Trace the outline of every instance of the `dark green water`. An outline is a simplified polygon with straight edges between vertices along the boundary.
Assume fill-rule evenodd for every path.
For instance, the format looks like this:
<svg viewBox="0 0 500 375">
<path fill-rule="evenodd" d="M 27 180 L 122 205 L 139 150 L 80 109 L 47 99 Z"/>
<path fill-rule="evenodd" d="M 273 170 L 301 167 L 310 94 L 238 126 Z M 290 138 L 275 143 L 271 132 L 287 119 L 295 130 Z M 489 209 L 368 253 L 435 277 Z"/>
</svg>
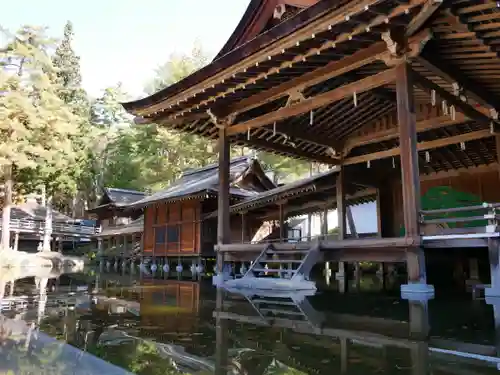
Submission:
<svg viewBox="0 0 500 375">
<path fill-rule="evenodd" d="M 82 358 L 83 353 L 89 353 L 126 371 L 139 374 L 188 374 L 192 375 L 223 374 L 243 375 L 360 374 L 498 374 L 496 343 L 500 334 L 495 329 L 493 307 L 482 300 L 473 301 L 469 295 L 443 293 L 427 303 L 401 300 L 396 287 L 383 289 L 379 280 L 373 276 L 351 286 L 346 294 L 338 292 L 335 281 L 329 286 L 323 285 L 315 296 L 245 296 L 217 290 L 207 281 L 151 279 L 141 280 L 137 276 L 90 272 L 83 274 L 65 275 L 47 282 L 47 303 L 42 310 L 30 301 L 27 309 L 3 311 L 4 318 L 39 323 L 40 332 L 79 349 L 74 358 Z M 38 293 L 32 279 L 17 280 L 14 296 L 36 297 Z M 19 349 L 8 335 L 0 349 L 0 364 L 10 358 L 8 353 Z M 60 373 L 112 373 L 105 369 L 78 370 L 79 365 L 70 370 L 61 370 Z M 0 367 L 0 373 L 22 374 L 17 364 Z"/>
</svg>

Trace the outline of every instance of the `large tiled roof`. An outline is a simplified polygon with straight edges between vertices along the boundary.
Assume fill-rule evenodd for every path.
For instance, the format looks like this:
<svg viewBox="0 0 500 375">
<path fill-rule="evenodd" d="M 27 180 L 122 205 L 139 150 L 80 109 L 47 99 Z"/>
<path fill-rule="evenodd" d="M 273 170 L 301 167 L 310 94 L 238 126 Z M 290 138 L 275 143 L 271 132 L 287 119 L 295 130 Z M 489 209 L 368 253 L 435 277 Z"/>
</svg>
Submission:
<svg viewBox="0 0 500 375">
<path fill-rule="evenodd" d="M 170 201 L 188 198 L 198 197 L 211 194 L 217 194 L 219 181 L 218 172 L 218 164 L 212 164 L 199 169 L 189 170 L 184 172 L 181 177 L 167 188 L 163 190 L 132 203 L 127 207 L 134 208 L 140 208 L 159 201 Z M 245 156 L 237 158 L 231 160 L 230 165 L 230 193 L 233 197 L 240 198 L 248 198 L 257 194 L 261 191 L 252 186 L 248 186 L 237 182 L 250 171 L 259 174 L 261 178 L 265 180 L 263 185 L 274 186 L 274 184 L 268 179 L 258 161 Z"/>
</svg>

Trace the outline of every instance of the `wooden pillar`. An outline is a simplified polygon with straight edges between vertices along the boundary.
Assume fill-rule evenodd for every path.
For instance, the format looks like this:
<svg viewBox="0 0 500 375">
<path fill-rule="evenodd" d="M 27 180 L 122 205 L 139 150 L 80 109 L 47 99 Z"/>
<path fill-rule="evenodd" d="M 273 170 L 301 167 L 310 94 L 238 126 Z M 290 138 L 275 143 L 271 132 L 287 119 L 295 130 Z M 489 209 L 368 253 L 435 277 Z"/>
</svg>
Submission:
<svg viewBox="0 0 500 375">
<path fill-rule="evenodd" d="M 326 240 L 328 235 L 328 208 L 325 206 L 323 210 L 323 223 L 322 234 L 324 239 Z"/>
<path fill-rule="evenodd" d="M 99 257 L 102 257 L 103 255 L 103 240 L 100 236 L 97 240 L 97 253 Z"/>
<path fill-rule="evenodd" d="M 229 188 L 230 158 L 230 149 L 229 140 L 227 136 L 225 128 L 219 128 L 218 150 L 219 152 L 219 169 L 218 208 L 218 221 L 217 240 L 218 244 L 227 244 L 230 240 L 230 216 L 229 209 L 230 205 L 229 200 Z M 217 269 L 222 272 L 224 264 L 224 258 L 223 254 L 219 252 L 217 255 Z"/>
<path fill-rule="evenodd" d="M 287 237 L 287 235 L 285 225 L 285 219 L 286 221 L 284 210 L 284 206 L 281 202 L 279 205 L 279 228 L 280 238 L 280 242 L 284 242 L 284 241 Z"/>
<path fill-rule="evenodd" d="M 382 220 L 381 201 L 381 195 L 380 188 L 377 188 L 376 198 L 376 202 L 377 222 L 377 236 L 382 239 Z"/>
<path fill-rule="evenodd" d="M 358 234 L 356 228 L 354 220 L 350 206 L 347 206 L 346 209 L 346 215 L 347 221 L 351 235 L 354 238 L 358 238 Z"/>
<path fill-rule="evenodd" d="M 348 368 L 349 356 L 348 348 L 349 342 L 347 338 L 340 338 L 340 353 L 341 369 L 340 373 L 343 374 L 347 373 Z"/>
<path fill-rule="evenodd" d="M 123 249 L 124 257 L 125 259 L 128 255 L 128 236 L 125 234 L 123 237 Z"/>
<path fill-rule="evenodd" d="M 396 78 L 397 106 L 399 129 L 402 186 L 404 218 L 405 232 L 407 237 L 416 237 L 420 235 L 419 226 L 420 196 L 420 187 L 417 142 L 416 117 L 415 113 L 413 87 L 411 73 L 411 69 L 408 63 L 402 63 L 396 69 Z"/>
<path fill-rule="evenodd" d="M 14 242 L 13 249 L 14 251 L 18 251 L 19 243 L 19 232 L 16 231 L 14 235 Z"/>
<path fill-rule="evenodd" d="M 338 226 L 339 231 L 338 235 L 338 239 L 342 240 L 346 238 L 346 216 L 345 193 L 345 181 L 344 168 L 341 164 L 337 178 L 336 185 L 336 200 L 337 204 Z"/>
<path fill-rule="evenodd" d="M 488 241 L 489 261 L 490 265 L 490 280 L 491 287 L 485 290 L 486 297 L 500 297 L 500 240 L 496 238 L 489 238 Z"/>
<path fill-rule="evenodd" d="M 497 157 L 498 169 L 498 173 L 499 181 L 500 183 L 500 135 L 496 135 L 495 137 L 496 145 Z"/>
<path fill-rule="evenodd" d="M 417 145 L 417 139 L 416 120 L 414 104 L 414 96 L 412 80 L 412 72 L 408 63 L 402 63 L 396 69 L 396 79 L 397 107 L 399 128 L 401 172 L 404 222 L 406 237 L 418 238 L 420 234 L 419 224 L 420 202 L 420 184 Z M 426 284 L 425 259 L 423 249 L 418 247 L 408 249 L 407 254 L 407 267 L 409 284 L 419 283 L 420 284 Z"/>
<path fill-rule="evenodd" d="M 241 236 L 242 234 L 241 242 L 244 243 L 249 242 L 248 233 L 247 214 L 248 213 L 245 212 L 241 213 Z"/>
<path fill-rule="evenodd" d="M 228 373 L 229 355 L 228 357 L 229 343 L 229 332 L 228 321 L 220 317 L 223 311 L 223 305 L 224 295 L 222 290 L 218 287 L 216 297 L 216 312 L 217 316 L 215 329 L 216 329 L 215 361 L 215 370 L 214 374 L 219 375 L 225 375 Z"/>
</svg>

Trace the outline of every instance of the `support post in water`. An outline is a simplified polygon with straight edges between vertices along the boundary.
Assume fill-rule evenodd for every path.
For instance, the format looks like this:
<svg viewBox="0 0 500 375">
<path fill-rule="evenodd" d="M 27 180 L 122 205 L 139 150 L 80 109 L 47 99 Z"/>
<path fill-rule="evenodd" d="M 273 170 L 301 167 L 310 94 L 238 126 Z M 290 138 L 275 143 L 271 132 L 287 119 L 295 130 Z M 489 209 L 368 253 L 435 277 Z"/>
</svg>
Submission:
<svg viewBox="0 0 500 375">
<path fill-rule="evenodd" d="M 219 130 L 218 149 L 219 155 L 219 167 L 218 171 L 219 175 L 218 208 L 217 214 L 218 218 L 217 241 L 218 245 L 229 243 L 230 238 L 229 195 L 230 154 L 229 140 L 227 134 L 227 129 L 224 127 L 220 127 Z M 217 251 L 217 270 L 220 275 L 223 276 L 224 264 L 224 253 Z"/>
<path fill-rule="evenodd" d="M 419 213 L 420 209 L 420 186 L 417 144 L 417 134 L 413 84 L 411 67 L 407 62 L 403 62 L 396 69 L 397 114 L 399 126 L 400 153 L 404 221 L 405 229 L 405 237 L 413 238 L 418 245 L 420 237 Z M 426 284 L 425 255 L 423 250 L 419 245 L 407 249 L 407 260 L 408 284 L 401 286 L 401 292 L 406 293 L 423 293 L 434 294 L 434 288 Z"/>
</svg>

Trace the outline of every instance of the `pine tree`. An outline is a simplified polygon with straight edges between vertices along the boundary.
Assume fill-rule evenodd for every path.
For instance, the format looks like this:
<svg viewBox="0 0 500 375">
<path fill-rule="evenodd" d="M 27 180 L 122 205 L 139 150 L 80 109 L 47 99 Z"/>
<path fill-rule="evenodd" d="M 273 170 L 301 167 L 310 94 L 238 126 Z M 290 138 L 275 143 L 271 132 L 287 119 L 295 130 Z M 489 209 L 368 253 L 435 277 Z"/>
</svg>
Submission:
<svg viewBox="0 0 500 375">
<path fill-rule="evenodd" d="M 23 181 L 30 191 L 48 183 L 50 188 L 60 189 L 65 182 L 64 178 L 56 178 L 64 175 L 64 170 L 74 162 L 71 139 L 75 134 L 75 117 L 71 111 L 59 97 L 54 83 L 56 74 L 47 51 L 53 42 L 46 37 L 43 29 L 24 25 L 15 35 L 8 35 L 10 42 L 0 51 L 0 136 L 3 141 L 0 145 L 0 164 L 2 168 L 5 187 L 4 206 L 2 216 L 2 250 L 8 249 L 10 240 L 10 214 L 11 198 L 8 194 L 12 187 L 14 171 L 18 179 Z"/>
<path fill-rule="evenodd" d="M 71 140 L 75 157 L 75 162 L 67 172 L 65 177 L 68 181 L 73 180 L 71 184 L 72 188 L 60 193 L 56 203 L 62 209 L 64 209 L 74 217 L 83 215 L 85 207 L 85 202 L 84 194 L 87 183 L 86 179 L 87 175 L 86 170 L 89 164 L 89 158 L 91 154 L 89 148 L 95 135 L 95 131 L 90 125 L 90 103 L 86 92 L 82 87 L 82 80 L 79 55 L 78 57 L 72 47 L 72 43 L 74 35 L 72 22 L 68 21 L 65 26 L 64 31 L 64 37 L 58 45 L 56 50 L 52 58 L 53 65 L 56 73 L 55 78 L 55 84 L 59 98 L 65 102 L 74 115 L 78 117 L 77 124 L 77 131 L 75 135 Z"/>
</svg>

